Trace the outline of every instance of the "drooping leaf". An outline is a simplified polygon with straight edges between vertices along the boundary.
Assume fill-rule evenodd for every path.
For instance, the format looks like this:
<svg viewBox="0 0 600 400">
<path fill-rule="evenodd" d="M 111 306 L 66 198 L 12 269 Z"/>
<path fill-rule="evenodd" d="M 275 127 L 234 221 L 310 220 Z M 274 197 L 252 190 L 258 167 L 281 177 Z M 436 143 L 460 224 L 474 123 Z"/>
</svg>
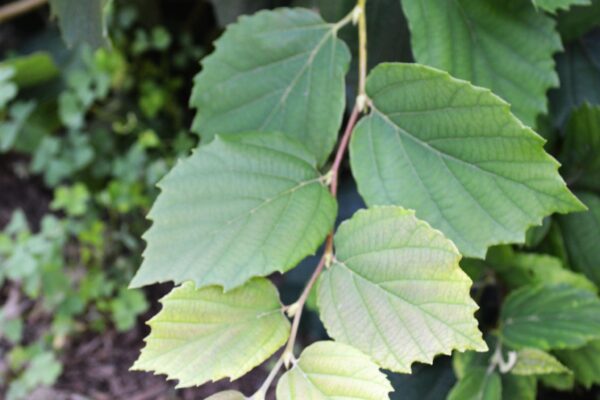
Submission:
<svg viewBox="0 0 600 400">
<path fill-rule="evenodd" d="M 586 212 L 576 213 L 566 216 L 559 217 L 559 224 L 571 267 L 583 273 L 598 285 L 600 285 L 600 197 L 594 194 L 581 192 L 577 194 L 586 205 L 590 209 Z"/>
<path fill-rule="evenodd" d="M 317 299 L 321 317 L 330 336 L 337 340 L 350 344 L 368 354 L 382 367 L 397 372 L 410 372 L 412 363 L 417 361 L 431 363 L 435 354 L 448 354 L 454 349 L 461 351 L 472 349 L 483 351 L 488 349 L 479 332 L 473 313 L 478 307 L 469 295 L 470 280 L 458 265 L 460 256 L 454 245 L 439 232 L 414 217 L 415 213 L 392 205 L 359 211 L 339 227 L 335 236 L 336 259 L 331 267 L 323 273 L 318 285 Z"/>
<path fill-rule="evenodd" d="M 550 354 L 538 349 L 532 348 L 523 348 L 517 352 L 517 361 L 510 371 L 512 374 L 525 376 L 530 375 L 542 375 L 555 373 L 559 374 L 564 373 L 571 373 L 569 369 L 562 364 L 554 357 Z"/>
<path fill-rule="evenodd" d="M 563 165 L 563 175 L 570 184 L 582 188 L 593 190 L 600 190 L 600 106 L 592 106 L 585 104 L 572 113 L 566 128 L 566 137 L 564 145 L 562 149 L 561 161 Z"/>
<path fill-rule="evenodd" d="M 554 69 L 553 53 L 561 49 L 560 38 L 554 29 L 554 23 L 551 18 L 536 11 L 532 4 L 519 0 L 424 0 L 402 2 L 410 26 L 412 47 L 417 62 L 430 65 L 444 70 L 456 77 L 470 81 L 475 85 L 489 88 L 511 104 L 514 114 L 529 126 L 534 126 L 537 115 L 547 111 L 546 90 L 558 86 L 558 79 Z"/>
<path fill-rule="evenodd" d="M 531 347 L 543 350 L 558 349 L 570 349 L 580 347 L 592 340 L 600 338 L 600 299 L 588 291 L 566 286 L 557 286 L 544 285 L 524 287 L 511 293 L 505 300 L 501 314 L 501 333 L 503 341 L 513 348 Z"/>
<path fill-rule="evenodd" d="M 507 104 L 487 90 L 453 78 L 446 73 L 429 67 L 411 64 L 383 64 L 372 71 L 367 81 L 367 91 L 373 105 L 370 115 L 360 121 L 355 130 L 350 147 L 352 168 L 359 190 L 368 205 L 395 204 L 416 210 L 417 215 L 448 236 L 464 255 L 482 258 L 490 245 L 511 242 L 523 242 L 527 226 L 541 223 L 543 217 L 554 212 L 568 212 L 584 208 L 567 189 L 557 171 L 558 163 L 543 150 L 543 139 L 521 124 L 510 112 Z"/>
<path fill-rule="evenodd" d="M 448 400 L 502 400 L 502 389 L 501 376 L 497 372 L 489 371 L 483 368 L 478 368 L 473 370 L 455 385 L 448 396 Z"/>
<path fill-rule="evenodd" d="M 108 42 L 105 21 L 105 8 L 108 3 L 108 0 L 50 0 L 52 14 L 58 18 L 58 22 L 64 39 L 68 46 L 72 47 L 78 44 L 86 44 L 94 48 L 105 46 Z"/>
<path fill-rule="evenodd" d="M 560 350 L 555 352 L 557 356 L 567 367 L 573 371 L 575 375 L 575 379 L 587 388 L 589 388 L 595 384 L 600 384 L 600 340 L 595 340 L 580 348 L 572 350 Z"/>
<path fill-rule="evenodd" d="M 243 133 L 218 138 L 206 146 L 202 146 L 187 159 L 179 163 L 159 184 L 162 191 L 149 214 L 154 223 L 144 236 L 147 242 L 143 263 L 132 282 L 132 287 L 172 280 L 178 283 L 193 279 L 197 287 L 213 284 L 223 285 L 227 290 L 240 285 L 253 276 L 265 276 L 275 271 L 287 271 L 318 248 L 333 225 L 337 206 L 318 173 L 315 160 L 301 144 L 283 135 L 266 133 Z"/>
<path fill-rule="evenodd" d="M 238 23 L 231 25 L 217 42 L 215 52 L 203 60 L 203 69 L 196 77 L 190 104 L 198 110 L 192 129 L 208 142 L 217 134 L 254 130 L 283 132 L 300 140 L 315 154 L 320 166 L 327 159 L 336 141 L 345 105 L 344 78 L 349 62 L 349 53 L 344 43 L 336 38 L 337 28 L 334 24 L 327 24 L 314 12 L 304 9 L 280 9 L 273 11 L 262 11 L 250 17 L 241 17 Z"/>
<path fill-rule="evenodd" d="M 591 0 L 591 5 L 587 6 L 575 6 L 565 12 L 560 12 L 557 17 L 557 26 L 564 43 L 569 42 L 579 38 L 591 30 L 595 27 L 600 26 L 600 0 Z"/>
<path fill-rule="evenodd" d="M 571 6 L 580 5 L 591 5 L 590 0 L 532 0 L 533 4 L 541 9 L 551 13 L 555 13 L 559 10 L 568 10 Z"/>
<path fill-rule="evenodd" d="M 560 79 L 560 87 L 549 92 L 551 115 L 557 128 L 562 128 L 569 118 L 571 112 L 585 103 L 600 105 L 600 33 L 594 33 L 568 45 L 563 53 L 557 55 L 557 69 Z"/>
<path fill-rule="evenodd" d="M 386 377 L 367 356 L 351 346 L 331 341 L 323 341 L 312 344 L 303 351 L 297 363 L 281 377 L 277 387 L 277 400 L 326 400 L 341 399 L 374 400 L 387 399 L 389 394 L 393 389 Z"/>
<path fill-rule="evenodd" d="M 131 369 L 149 371 L 167 375 L 169 379 L 179 379 L 178 387 L 185 387 L 197 385 L 227 377 L 231 379 L 236 379 L 264 361 L 276 351 L 287 340 L 289 333 L 289 322 L 282 312 L 276 288 L 265 278 L 255 278 L 243 286 L 225 293 L 221 287 L 215 286 L 198 289 L 190 282 L 174 289 L 162 299 L 163 309 L 147 323 L 151 328 L 150 335 L 145 339 L 146 345 Z"/>
<path fill-rule="evenodd" d="M 414 364 L 411 375 L 392 373 L 388 375 L 395 390 L 390 396 L 390 400 L 434 400 L 445 399 L 456 381 L 452 369 L 449 357 L 437 357 L 432 365 Z"/>
<path fill-rule="evenodd" d="M 514 252 L 510 246 L 498 246 L 490 249 L 486 258 L 486 265 L 492 268 L 510 288 L 517 288 L 528 285 L 545 284 L 565 284 L 595 293 L 598 291 L 597 286 L 583 275 L 566 268 L 560 258 L 544 254 Z"/>
</svg>

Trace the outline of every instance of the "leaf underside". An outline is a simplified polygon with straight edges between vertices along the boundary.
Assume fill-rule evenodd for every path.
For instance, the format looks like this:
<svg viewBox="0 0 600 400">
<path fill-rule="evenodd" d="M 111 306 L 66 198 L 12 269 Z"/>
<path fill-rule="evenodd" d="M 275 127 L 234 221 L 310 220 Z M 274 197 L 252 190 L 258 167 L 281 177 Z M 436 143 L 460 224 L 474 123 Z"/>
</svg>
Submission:
<svg viewBox="0 0 600 400">
<path fill-rule="evenodd" d="M 426 66 L 411 64 L 383 64 L 372 71 L 367 81 L 367 92 L 373 103 L 372 112 L 360 121 L 355 130 L 350 147 L 352 170 L 358 184 L 358 189 L 368 205 L 394 204 L 415 210 L 418 217 L 424 219 L 451 239 L 465 256 L 484 258 L 488 247 L 495 244 L 523 242 L 528 226 L 541 224 L 543 217 L 554 212 L 564 213 L 583 209 L 582 205 L 569 191 L 557 171 L 558 163 L 543 150 L 544 140 L 512 115 L 507 104 L 487 90 L 453 78 L 446 73 Z"/>
<path fill-rule="evenodd" d="M 137 286 L 171 280 L 180 283 L 191 279 L 199 287 L 214 284 L 222 285 L 226 290 L 239 286 L 254 276 L 265 276 L 276 271 L 287 271 L 308 255 L 314 253 L 333 225 L 337 210 L 336 202 L 322 183 L 314 159 L 299 143 L 283 135 L 270 133 L 241 133 L 216 139 L 208 145 L 202 146 L 187 159 L 177 164 L 158 185 L 162 190 L 148 216 L 154 223 L 144 236 L 147 243 L 143 263 L 130 285 Z"/>
<path fill-rule="evenodd" d="M 560 349 L 571 349 L 579 347 L 592 340 L 600 338 L 600 301 L 595 294 L 588 291 L 567 286 L 543 285 L 532 287 L 525 287 L 511 293 L 505 300 L 501 314 L 501 332 L 502 340 L 513 348 L 531 347 L 543 350 Z"/>
<path fill-rule="evenodd" d="M 340 226 L 335 237 L 336 261 L 322 276 L 319 282 L 317 296 L 321 318 L 330 336 L 339 341 L 350 344 L 372 357 L 381 367 L 397 372 L 410 372 L 412 362 L 431 363 L 436 354 L 448 354 L 454 349 L 461 351 L 472 349 L 483 351 L 488 348 L 483 341 L 473 314 L 478 307 L 469 295 L 471 281 L 458 265 L 460 256 L 455 246 L 439 232 L 414 217 L 414 213 L 395 206 L 385 206 L 357 212 L 351 219 Z"/>
<path fill-rule="evenodd" d="M 226 293 L 220 287 L 214 286 L 198 289 L 190 282 L 174 289 L 162 299 L 163 309 L 147 323 L 151 328 L 151 333 L 145 340 L 146 344 L 132 369 L 148 371 L 167 375 L 169 379 L 179 379 L 178 387 L 188 387 L 224 378 L 236 379 L 264 361 L 285 343 L 289 335 L 289 322 L 282 312 L 277 290 L 269 281 L 263 278 L 255 278 L 242 287 Z"/>
<path fill-rule="evenodd" d="M 558 86 L 558 78 L 554 68 L 553 54 L 562 49 L 560 37 L 555 30 L 555 23 L 551 18 L 537 11 L 528 1 L 516 0 L 423 0 L 402 2 L 410 27 L 413 53 L 417 62 L 442 69 L 457 77 L 471 82 L 475 85 L 489 88 L 511 104 L 514 114 L 529 126 L 535 126 L 536 116 L 547 111 L 546 90 Z"/>
<path fill-rule="evenodd" d="M 353 347 L 341 343 L 330 341 L 323 341 L 312 344 L 303 351 L 297 363 L 280 378 L 277 387 L 277 400 L 328 400 L 333 399 L 346 400 L 379 400 L 388 398 L 388 393 L 393 390 L 386 377 L 368 357 Z"/>
<path fill-rule="evenodd" d="M 334 25 L 325 23 L 317 13 L 299 8 L 259 12 L 249 17 L 241 17 L 238 23 L 230 25 L 225 33 L 216 43 L 216 51 L 203 60 L 203 69 L 196 77 L 190 104 L 198 110 L 192 129 L 200 135 L 204 141 L 209 141 L 217 134 L 256 130 L 265 131 L 281 131 L 303 142 L 317 158 L 319 165 L 323 164 L 333 149 L 342 119 L 345 103 L 344 77 L 350 61 L 349 51 L 344 43 L 336 37 L 337 31 Z"/>
</svg>

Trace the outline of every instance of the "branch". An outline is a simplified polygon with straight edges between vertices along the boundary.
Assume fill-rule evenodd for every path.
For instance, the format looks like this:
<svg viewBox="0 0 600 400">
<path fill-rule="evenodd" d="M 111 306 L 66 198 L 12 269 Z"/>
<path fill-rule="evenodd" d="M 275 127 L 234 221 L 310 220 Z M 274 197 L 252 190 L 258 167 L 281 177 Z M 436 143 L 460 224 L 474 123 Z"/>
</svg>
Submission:
<svg viewBox="0 0 600 400">
<path fill-rule="evenodd" d="M 19 0 L 10 3 L 6 5 L 0 7 L 0 23 L 5 22 L 9 20 L 31 11 L 42 6 L 48 2 L 48 0 Z"/>
<path fill-rule="evenodd" d="M 329 188 L 333 198 L 337 197 L 339 171 L 349 143 L 352 133 L 361 113 L 365 111 L 368 100 L 365 89 L 367 70 L 367 48 L 366 43 L 367 39 L 365 9 L 366 0 L 357 0 L 357 4 L 350 14 L 336 24 L 336 30 L 351 20 L 358 23 L 359 39 L 359 84 L 357 97 L 343 135 L 339 143 L 331 169 L 328 174 L 330 178 Z M 327 236 L 324 252 L 298 300 L 285 308 L 286 313 L 293 319 L 289 339 L 277 363 L 257 393 L 251 398 L 259 400 L 263 398 L 277 373 L 284 364 L 287 368 L 294 357 L 293 353 L 303 309 L 311 291 L 323 270 L 330 265 L 333 258 L 333 240 L 334 232 L 332 229 Z"/>
</svg>

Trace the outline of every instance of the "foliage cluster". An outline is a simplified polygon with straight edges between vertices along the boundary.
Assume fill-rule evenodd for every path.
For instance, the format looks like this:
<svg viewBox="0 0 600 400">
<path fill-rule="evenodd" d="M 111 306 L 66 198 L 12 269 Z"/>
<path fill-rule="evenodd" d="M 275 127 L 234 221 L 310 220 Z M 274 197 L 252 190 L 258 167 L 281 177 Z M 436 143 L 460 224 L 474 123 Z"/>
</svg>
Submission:
<svg viewBox="0 0 600 400">
<path fill-rule="evenodd" d="M 50 26 L 31 33 L 0 64 L 0 152 L 22 185 L 45 186 L 40 198 L 20 199 L 23 208 L 46 210 L 40 221 L 18 209 L 0 235 L 0 282 L 3 304 L 0 314 L 1 359 L 0 384 L 7 399 L 24 399 L 40 385 L 52 385 L 60 375 L 65 350 L 80 337 L 99 335 L 107 329 L 126 331 L 134 326 L 139 315 L 147 310 L 148 304 L 143 291 L 126 289 L 144 246 L 138 236 L 148 227 L 143 217 L 156 195 L 155 184 L 177 157 L 185 155 L 194 143 L 184 131 L 186 112 L 179 99 L 184 88 L 180 77 L 189 68 L 194 68 L 204 50 L 193 44 L 190 34 L 175 37 L 158 21 L 149 27 L 142 21 L 148 9 L 135 5 L 116 6 L 104 11 L 111 34 L 111 47 L 96 49 L 88 45 L 65 47 L 59 31 Z M 9 199 L 19 193 L 2 193 Z"/>
</svg>

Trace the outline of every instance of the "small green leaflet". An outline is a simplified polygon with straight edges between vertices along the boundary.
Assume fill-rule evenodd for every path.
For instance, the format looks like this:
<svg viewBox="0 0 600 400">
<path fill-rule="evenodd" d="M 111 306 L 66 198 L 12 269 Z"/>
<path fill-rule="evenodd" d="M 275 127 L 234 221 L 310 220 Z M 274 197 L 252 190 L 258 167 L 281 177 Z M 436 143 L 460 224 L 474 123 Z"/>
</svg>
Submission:
<svg viewBox="0 0 600 400">
<path fill-rule="evenodd" d="M 576 5 L 583 6 L 591 4 L 590 0 L 532 0 L 533 4 L 537 7 L 551 13 L 555 13 L 560 9 L 564 10 L 568 10 L 572 6 Z"/>
<path fill-rule="evenodd" d="M 358 184 L 358 189 L 368 205 L 394 204 L 415 210 L 418 217 L 424 219 L 451 239 L 465 256 L 483 258 L 489 246 L 501 243 L 524 242 L 527 227 L 541 223 L 543 217 L 554 212 L 564 213 L 585 208 L 569 191 L 557 171 L 558 163 L 543 150 L 544 139 L 522 124 L 510 113 L 508 104 L 487 90 L 453 78 L 446 73 L 426 66 L 412 64 L 390 63 L 380 65 L 372 71 L 367 80 L 367 93 L 372 101 L 372 112 L 356 126 L 350 146 L 352 170 Z"/>
<path fill-rule="evenodd" d="M 277 387 L 277 400 L 321 400 L 340 399 L 375 400 L 388 399 L 388 393 L 394 390 L 386 377 L 367 356 L 351 346 L 331 341 L 323 341 L 312 344 L 303 351 L 297 363 L 281 377 Z"/>
<path fill-rule="evenodd" d="M 530 375 L 542 375 L 556 373 L 572 373 L 553 356 L 541 350 L 533 348 L 525 348 L 517 351 L 517 360 L 514 366 L 510 371 L 512 374 L 525 376 Z"/>
<path fill-rule="evenodd" d="M 551 18 L 537 11 L 527 0 L 415 0 L 401 1 L 409 22 L 413 52 L 418 62 L 442 69 L 459 78 L 470 81 L 475 85 L 489 88 L 511 104 L 514 114 L 529 126 L 535 126 L 536 116 L 547 111 L 546 90 L 558 86 L 558 78 L 554 68 L 553 54 L 562 49 L 560 38 L 554 29 L 555 23 Z"/>
<path fill-rule="evenodd" d="M 556 356 L 570 369 L 575 373 L 576 380 L 589 389 L 593 384 L 600 384 L 600 339 L 589 343 L 582 348 L 571 350 L 562 350 L 556 351 Z"/>
<path fill-rule="evenodd" d="M 474 368 L 462 379 L 458 381 L 449 394 L 448 400 L 502 400 L 502 384 L 500 375 L 496 372 L 488 371 L 484 368 Z"/>
<path fill-rule="evenodd" d="M 339 341 L 350 344 L 372 357 L 381 367 L 397 372 L 410 372 L 412 362 L 431 363 L 436 354 L 449 354 L 454 349 L 461 351 L 469 349 L 485 351 L 487 347 L 477 327 L 477 320 L 472 316 L 478 305 L 469 297 L 471 281 L 458 265 L 460 256 L 455 246 L 439 232 L 414 216 L 414 212 L 394 206 L 385 206 L 360 211 L 339 227 L 335 236 L 336 259 L 331 267 L 323 273 L 317 288 L 317 300 L 321 317 L 330 336 Z"/>
<path fill-rule="evenodd" d="M 592 193 L 582 192 L 577 194 L 590 210 L 583 213 L 576 213 L 565 216 L 560 216 L 558 220 L 563 239 L 567 249 L 569 261 L 571 267 L 583 273 L 598 285 L 600 285 L 600 197 Z"/>
<path fill-rule="evenodd" d="M 105 7 L 110 3 L 106 0 L 50 0 L 51 9 L 53 15 L 58 17 L 58 21 L 64 40 L 70 48 L 81 43 L 86 44 L 94 48 L 105 46 L 108 42 L 108 37 L 105 22 Z"/>
<path fill-rule="evenodd" d="M 154 223 L 144 236 L 147 244 L 142 265 L 131 283 L 133 287 L 170 280 L 180 283 L 191 279 L 200 287 L 213 284 L 223 285 L 226 290 L 239 286 L 254 276 L 265 276 L 275 271 L 287 271 L 308 255 L 315 252 L 333 225 L 337 210 L 337 204 L 326 188 L 316 168 L 316 161 L 301 144 L 281 134 L 265 133 L 241 133 L 217 138 L 208 145 L 202 146 L 186 160 L 179 162 L 158 185 L 162 190 L 148 216 Z"/>
<path fill-rule="evenodd" d="M 562 173 L 566 180 L 571 184 L 581 188 L 592 190 L 600 190 L 600 106 L 593 106 L 585 104 L 573 112 L 566 128 L 565 140 L 560 159 L 563 165 Z"/>
<path fill-rule="evenodd" d="M 24 56 L 17 57 L 0 62 L 0 68 L 6 67 L 13 68 L 15 73 L 11 80 L 21 89 L 41 84 L 57 77 L 60 72 L 50 53 L 40 51 Z"/>
<path fill-rule="evenodd" d="M 192 129 L 201 135 L 203 141 L 211 141 L 214 135 L 253 130 L 268 131 L 280 131 L 301 140 L 316 157 L 320 166 L 326 161 L 336 141 L 345 106 L 345 94 L 344 79 L 350 60 L 349 52 L 345 44 L 336 37 L 338 26 L 325 23 L 317 13 L 304 9 L 282 9 L 272 11 L 262 11 L 250 17 L 241 17 L 238 23 L 232 24 L 217 42 L 215 53 L 204 59 L 202 71 L 197 75 L 190 102 L 198 110 Z"/>
<path fill-rule="evenodd" d="M 169 379 L 179 379 L 178 387 L 185 387 L 197 385 L 227 377 L 233 380 L 243 375 L 272 355 L 289 337 L 289 322 L 282 312 L 277 290 L 269 281 L 263 278 L 255 278 L 243 286 L 226 293 L 220 287 L 214 286 L 198 289 L 190 282 L 174 289 L 162 299 L 163 309 L 147 323 L 151 328 L 151 334 L 145 339 L 146 345 L 131 369 L 149 371 L 167 375 Z"/>
<path fill-rule="evenodd" d="M 524 287 L 511 293 L 506 299 L 501 312 L 501 327 L 500 331 L 503 342 L 516 349 L 531 347 L 543 350 L 560 349 L 573 349 L 584 345 L 589 341 L 600 338 L 600 299 L 588 291 L 567 286 L 547 285 Z"/>
</svg>

